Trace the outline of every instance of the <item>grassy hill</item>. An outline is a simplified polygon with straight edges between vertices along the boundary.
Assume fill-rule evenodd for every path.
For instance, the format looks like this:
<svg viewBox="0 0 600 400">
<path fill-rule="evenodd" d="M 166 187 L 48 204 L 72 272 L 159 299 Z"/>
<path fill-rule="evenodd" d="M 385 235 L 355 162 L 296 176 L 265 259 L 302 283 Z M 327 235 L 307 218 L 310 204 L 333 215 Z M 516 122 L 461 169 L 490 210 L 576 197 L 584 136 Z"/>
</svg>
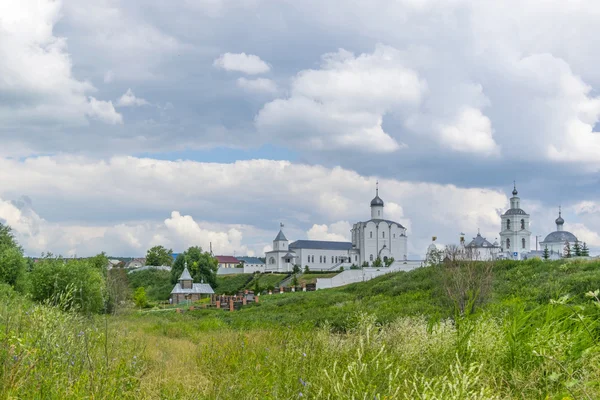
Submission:
<svg viewBox="0 0 600 400">
<path fill-rule="evenodd" d="M 496 262 L 488 285 L 472 313 L 456 314 L 454 301 L 448 296 L 448 279 L 461 276 L 463 269 L 449 271 L 436 266 L 398 273 L 337 289 L 261 296 L 260 302 L 233 313 L 222 310 L 201 310 L 179 314 L 160 310 L 143 313 L 128 311 L 116 316 L 87 316 L 33 303 L 0 286 L 0 398 L 65 398 L 156 398 L 265 399 L 537 399 L 600 399 L 600 301 L 598 294 L 584 295 L 600 288 L 600 261 L 545 262 L 533 260 L 524 262 Z"/>
</svg>

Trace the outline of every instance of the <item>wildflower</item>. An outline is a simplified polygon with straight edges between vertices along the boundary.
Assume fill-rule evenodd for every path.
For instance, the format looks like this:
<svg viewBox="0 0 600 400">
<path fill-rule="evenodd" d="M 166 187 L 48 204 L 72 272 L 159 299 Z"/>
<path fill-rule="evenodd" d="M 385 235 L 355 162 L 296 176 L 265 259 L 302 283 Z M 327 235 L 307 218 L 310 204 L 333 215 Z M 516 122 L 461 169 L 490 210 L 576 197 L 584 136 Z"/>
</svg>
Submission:
<svg viewBox="0 0 600 400">
<path fill-rule="evenodd" d="M 306 386 L 306 382 L 301 378 L 299 378 L 299 382 L 304 386 Z"/>
<path fill-rule="evenodd" d="M 13 361 L 16 362 L 17 362 L 19 358 L 17 358 L 19 357 L 15 355 L 14 357 L 13 355 Z"/>
<path fill-rule="evenodd" d="M 306 353 L 303 353 L 303 357 L 306 357 L 307 356 Z"/>
<path fill-rule="evenodd" d="M 80 337 L 84 335 L 84 332 L 82 331 L 80 331 L 77 336 Z"/>
<path fill-rule="evenodd" d="M 71 363 L 71 366 L 74 366 L 74 361 L 69 362 Z"/>
<path fill-rule="evenodd" d="M 303 397 L 303 393 L 301 391 L 299 394 L 299 397 Z"/>
</svg>

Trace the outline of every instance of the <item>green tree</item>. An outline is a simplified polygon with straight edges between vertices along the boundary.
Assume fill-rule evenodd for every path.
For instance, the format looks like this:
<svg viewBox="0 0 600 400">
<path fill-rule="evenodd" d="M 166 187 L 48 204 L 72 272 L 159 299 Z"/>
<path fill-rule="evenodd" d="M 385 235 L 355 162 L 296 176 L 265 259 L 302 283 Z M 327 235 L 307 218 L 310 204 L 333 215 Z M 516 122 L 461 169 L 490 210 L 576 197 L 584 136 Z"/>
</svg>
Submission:
<svg viewBox="0 0 600 400">
<path fill-rule="evenodd" d="M 565 244 L 564 248 L 564 252 L 563 256 L 566 258 L 570 258 L 572 257 L 572 253 L 571 248 L 569 241 L 566 241 Z"/>
<path fill-rule="evenodd" d="M 142 308 L 146 307 L 148 303 L 145 290 L 142 286 L 135 290 L 134 297 L 134 302 L 137 307 Z"/>
<path fill-rule="evenodd" d="M 383 266 L 382 261 L 380 257 L 377 257 L 373 263 L 373 267 L 374 267 L 378 268 Z"/>
<path fill-rule="evenodd" d="M 586 242 L 583 242 L 582 248 L 581 250 L 582 256 L 589 256 L 589 248 L 587 246 Z"/>
<path fill-rule="evenodd" d="M 23 289 L 26 267 L 26 262 L 18 248 L 8 248 L 0 252 L 0 283 L 3 282 L 8 284 L 19 290 Z"/>
<path fill-rule="evenodd" d="M 544 260 L 548 260 L 550 257 L 550 253 L 547 246 L 544 249 L 543 254 L 543 258 Z"/>
<path fill-rule="evenodd" d="M 293 278 L 291 283 L 293 287 L 297 287 L 299 283 L 298 279 L 295 273 L 293 276 Z"/>
<path fill-rule="evenodd" d="M 385 266 L 387 267 L 390 267 L 394 262 L 395 261 L 393 257 L 388 258 L 385 262 Z"/>
<path fill-rule="evenodd" d="M 307 264 L 304 269 L 305 274 L 306 273 L 309 273 L 310 271 L 309 267 Z"/>
<path fill-rule="evenodd" d="M 173 262 L 173 253 L 172 249 L 167 249 L 164 247 L 159 245 L 153 247 L 147 251 L 146 258 L 146 265 L 153 266 L 172 266 Z"/>
<path fill-rule="evenodd" d="M 295 266 L 294 264 L 293 271 L 291 271 L 295 274 L 300 273 L 301 271 L 301 266 L 296 264 Z"/>
<path fill-rule="evenodd" d="M 94 312 L 98 313 L 104 311 L 106 305 L 104 300 L 105 282 L 102 272 L 97 270 L 93 264 L 87 259 L 77 260 L 47 257 L 36 264 L 30 274 L 31 286 L 30 290 L 33 299 L 37 301 L 45 301 L 63 308 L 78 310 L 84 312 Z"/>
<path fill-rule="evenodd" d="M 18 290 L 24 290 L 25 282 L 26 267 L 27 263 L 23 257 L 22 250 L 15 239 L 11 227 L 0 223 L 0 283 L 6 283 Z"/>
<path fill-rule="evenodd" d="M 581 246 L 578 240 L 576 240 L 573 246 L 573 251 L 576 257 L 578 257 L 582 256 L 581 250 Z"/>
<path fill-rule="evenodd" d="M 8 248 L 16 248 L 22 252 L 22 250 L 14 237 L 14 235 L 10 226 L 0 223 L 0 251 L 4 250 Z"/>
<path fill-rule="evenodd" d="M 218 261 L 209 252 L 203 252 L 201 247 L 194 246 L 178 256 L 173 265 L 171 271 L 171 282 L 175 284 L 183 271 L 186 261 L 190 273 L 195 282 L 199 282 L 203 281 L 210 284 L 212 287 L 216 287 L 216 275 L 218 268 Z"/>
</svg>

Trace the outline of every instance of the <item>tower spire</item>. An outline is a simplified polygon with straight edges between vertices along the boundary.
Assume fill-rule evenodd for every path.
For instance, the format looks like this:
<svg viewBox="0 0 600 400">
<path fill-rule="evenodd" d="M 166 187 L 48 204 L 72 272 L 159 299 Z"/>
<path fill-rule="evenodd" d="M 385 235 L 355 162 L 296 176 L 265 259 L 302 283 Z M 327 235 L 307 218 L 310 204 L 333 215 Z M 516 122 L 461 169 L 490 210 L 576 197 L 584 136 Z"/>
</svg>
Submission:
<svg viewBox="0 0 600 400">
<path fill-rule="evenodd" d="M 378 196 L 378 187 L 379 183 L 377 179 L 376 184 L 376 196 Z"/>
<path fill-rule="evenodd" d="M 513 183 L 514 187 L 512 192 L 513 196 L 517 196 L 518 192 L 516 188 L 516 181 L 513 181 Z"/>
</svg>

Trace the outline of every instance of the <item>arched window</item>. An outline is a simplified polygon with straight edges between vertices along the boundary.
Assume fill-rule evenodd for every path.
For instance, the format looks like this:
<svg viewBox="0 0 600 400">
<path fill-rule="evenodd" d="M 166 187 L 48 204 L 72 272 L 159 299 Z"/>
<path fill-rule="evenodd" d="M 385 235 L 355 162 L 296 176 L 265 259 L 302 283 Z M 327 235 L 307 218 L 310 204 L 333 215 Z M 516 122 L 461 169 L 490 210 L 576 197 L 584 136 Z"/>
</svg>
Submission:
<svg viewBox="0 0 600 400">
<path fill-rule="evenodd" d="M 370 232 L 370 238 L 374 237 L 373 236 L 373 232 L 371 230 Z"/>
<path fill-rule="evenodd" d="M 357 261 L 357 255 L 355 255 L 355 261 Z"/>
<path fill-rule="evenodd" d="M 275 259 L 274 257 L 270 257 L 269 262 L 271 264 L 275 264 Z"/>
<path fill-rule="evenodd" d="M 333 265 L 334 261 L 334 256 L 332 256 L 331 264 L 332 263 Z"/>
<path fill-rule="evenodd" d="M 370 261 L 373 261 L 373 254 L 371 254 L 370 257 Z"/>
<path fill-rule="evenodd" d="M 521 230 L 524 230 L 525 228 L 525 220 L 523 219 L 521 219 Z"/>
<path fill-rule="evenodd" d="M 506 224 L 506 229 L 509 230 L 511 229 L 511 226 L 510 219 L 507 219 Z"/>
<path fill-rule="evenodd" d="M 506 248 L 509 249 L 510 249 L 510 240 L 508 237 L 506 240 Z"/>
<path fill-rule="evenodd" d="M 380 210 L 378 210 L 378 216 L 380 216 Z"/>
<path fill-rule="evenodd" d="M 335 263 L 338 263 L 338 257 L 335 257 Z"/>
<path fill-rule="evenodd" d="M 522 238 L 522 248 L 525 249 L 526 247 L 526 242 L 525 238 Z"/>
<path fill-rule="evenodd" d="M 382 238 L 385 238 L 385 231 L 382 231 Z"/>
<path fill-rule="evenodd" d="M 385 255 L 383 259 L 384 263 L 388 261 L 388 257 L 386 256 Z"/>
</svg>

